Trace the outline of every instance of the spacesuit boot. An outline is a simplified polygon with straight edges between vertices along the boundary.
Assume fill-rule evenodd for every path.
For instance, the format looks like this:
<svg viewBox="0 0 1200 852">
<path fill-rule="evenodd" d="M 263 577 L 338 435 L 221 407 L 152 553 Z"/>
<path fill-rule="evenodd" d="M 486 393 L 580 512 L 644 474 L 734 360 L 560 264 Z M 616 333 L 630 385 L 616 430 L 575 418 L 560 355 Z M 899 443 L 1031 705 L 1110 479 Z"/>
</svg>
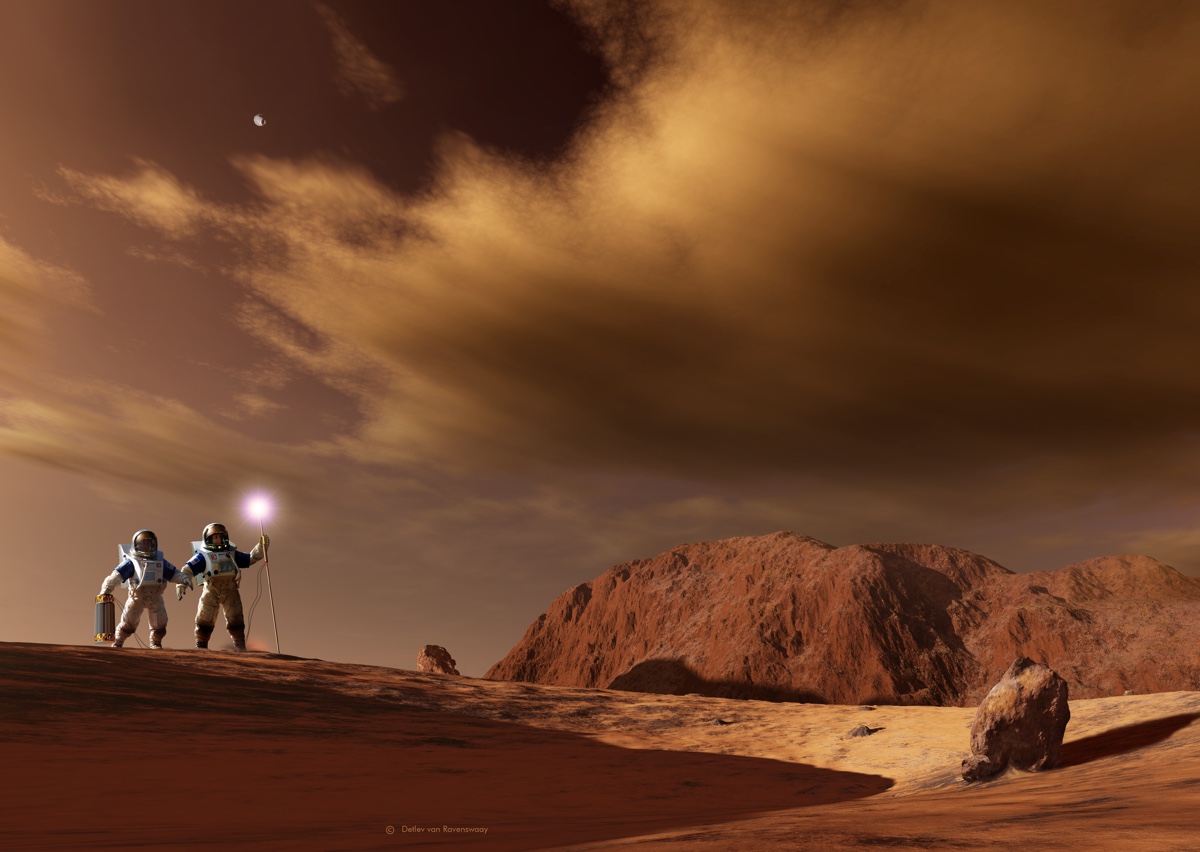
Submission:
<svg viewBox="0 0 1200 852">
<path fill-rule="evenodd" d="M 209 625 L 197 623 L 195 629 L 195 633 L 196 647 L 200 649 L 207 649 L 209 640 L 213 631 L 213 625 Z"/>
<path fill-rule="evenodd" d="M 117 628 L 115 640 L 111 647 L 114 648 L 122 648 L 125 641 L 131 635 L 133 631 L 129 630 L 122 624 Z"/>
<path fill-rule="evenodd" d="M 230 625 L 228 629 L 234 643 L 235 649 L 239 651 L 246 651 L 246 646 L 244 625 Z"/>
<path fill-rule="evenodd" d="M 166 634 L 166 627 L 153 629 L 150 636 L 150 649 L 163 649 L 162 641 Z"/>
</svg>

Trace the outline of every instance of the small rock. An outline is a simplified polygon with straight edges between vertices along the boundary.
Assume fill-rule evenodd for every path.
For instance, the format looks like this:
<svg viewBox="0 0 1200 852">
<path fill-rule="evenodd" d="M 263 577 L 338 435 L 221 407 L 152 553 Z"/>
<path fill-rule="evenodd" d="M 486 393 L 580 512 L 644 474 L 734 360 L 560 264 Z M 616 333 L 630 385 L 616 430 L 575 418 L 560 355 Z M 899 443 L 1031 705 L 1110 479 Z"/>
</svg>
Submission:
<svg viewBox="0 0 1200 852">
<path fill-rule="evenodd" d="M 847 737 L 863 737 L 872 735 L 876 729 L 873 729 L 865 725 L 860 724 L 851 730 L 847 735 Z"/>
<path fill-rule="evenodd" d="M 1052 769 L 1059 761 L 1064 733 L 1070 718 L 1067 682 L 1054 671 L 1025 657 L 1018 657 L 981 702 L 971 727 L 970 756 L 962 762 L 962 776 L 965 781 L 982 780 L 997 774 L 1010 765 L 1027 770 Z"/>
<path fill-rule="evenodd" d="M 964 781 L 972 781 L 990 778 L 1002 771 L 1003 767 L 995 765 L 990 759 L 984 756 L 972 755 L 962 761 L 961 775 Z"/>
<path fill-rule="evenodd" d="M 426 645 L 419 653 L 417 659 L 417 672 L 450 675 L 460 675 L 455 667 L 456 662 L 444 647 L 435 645 Z"/>
<path fill-rule="evenodd" d="M 1128 689 L 1124 691 L 1124 695 L 1127 696 L 1131 696 L 1135 694 L 1133 690 L 1129 689 Z"/>
<path fill-rule="evenodd" d="M 734 722 L 718 718 L 713 720 L 712 724 L 720 726 L 730 725 Z"/>
</svg>

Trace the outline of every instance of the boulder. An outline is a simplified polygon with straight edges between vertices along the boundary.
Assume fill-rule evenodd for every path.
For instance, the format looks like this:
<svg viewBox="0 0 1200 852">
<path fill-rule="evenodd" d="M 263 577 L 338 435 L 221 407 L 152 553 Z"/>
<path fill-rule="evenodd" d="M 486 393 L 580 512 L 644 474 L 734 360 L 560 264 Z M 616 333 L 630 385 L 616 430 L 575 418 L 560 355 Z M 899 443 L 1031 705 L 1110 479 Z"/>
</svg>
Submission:
<svg viewBox="0 0 1200 852">
<path fill-rule="evenodd" d="M 1053 670 L 1026 657 L 1017 657 L 980 704 L 971 728 L 971 755 L 962 762 L 962 776 L 965 781 L 982 780 L 993 776 L 1010 766 L 1030 771 L 1053 768 L 1059 762 L 1064 734 L 1070 718 L 1067 682 Z"/>
<path fill-rule="evenodd" d="M 417 664 L 417 672 L 450 675 L 460 675 L 459 671 L 455 668 L 456 662 L 444 647 L 435 645 L 427 645 L 418 653 Z"/>
</svg>

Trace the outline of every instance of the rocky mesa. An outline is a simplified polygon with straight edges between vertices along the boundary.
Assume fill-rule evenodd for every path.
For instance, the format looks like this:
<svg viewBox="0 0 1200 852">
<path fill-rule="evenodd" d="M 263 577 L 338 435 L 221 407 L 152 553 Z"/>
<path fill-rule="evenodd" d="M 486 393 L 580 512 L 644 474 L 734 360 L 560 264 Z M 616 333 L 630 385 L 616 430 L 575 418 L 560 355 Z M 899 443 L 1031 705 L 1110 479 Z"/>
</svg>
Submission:
<svg viewBox="0 0 1200 852">
<path fill-rule="evenodd" d="M 780 533 L 682 545 L 657 556 L 618 565 L 559 596 L 507 656 L 486 672 L 489 679 L 670 694 L 849 704 L 975 705 L 1016 657 L 1024 656 L 1053 668 L 1068 682 L 1071 699 L 1200 688 L 1200 582 L 1148 557 L 1133 555 L 1094 558 L 1051 572 L 1017 573 L 970 551 L 933 545 L 873 544 L 836 547 L 795 532 Z"/>
</svg>

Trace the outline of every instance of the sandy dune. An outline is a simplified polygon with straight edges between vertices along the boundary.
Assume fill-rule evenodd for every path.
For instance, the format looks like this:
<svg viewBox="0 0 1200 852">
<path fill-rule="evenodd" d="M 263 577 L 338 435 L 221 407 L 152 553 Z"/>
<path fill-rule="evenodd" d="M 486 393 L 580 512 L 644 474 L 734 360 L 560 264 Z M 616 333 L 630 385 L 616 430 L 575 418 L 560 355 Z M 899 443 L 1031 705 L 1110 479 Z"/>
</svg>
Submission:
<svg viewBox="0 0 1200 852">
<path fill-rule="evenodd" d="M 0 643 L 0 755 L 4 792 L 0 849 L 146 848 L 307 850 L 396 849 L 684 848 L 980 848 L 1200 850 L 1200 692 L 1183 692 L 1072 701 L 1062 768 L 1038 774 L 1012 773 L 987 784 L 968 786 L 957 779 L 973 709 L 779 704 L 504 683 L 253 653 L 165 651 Z M 860 723 L 875 730 L 870 737 L 846 737 Z"/>
</svg>

